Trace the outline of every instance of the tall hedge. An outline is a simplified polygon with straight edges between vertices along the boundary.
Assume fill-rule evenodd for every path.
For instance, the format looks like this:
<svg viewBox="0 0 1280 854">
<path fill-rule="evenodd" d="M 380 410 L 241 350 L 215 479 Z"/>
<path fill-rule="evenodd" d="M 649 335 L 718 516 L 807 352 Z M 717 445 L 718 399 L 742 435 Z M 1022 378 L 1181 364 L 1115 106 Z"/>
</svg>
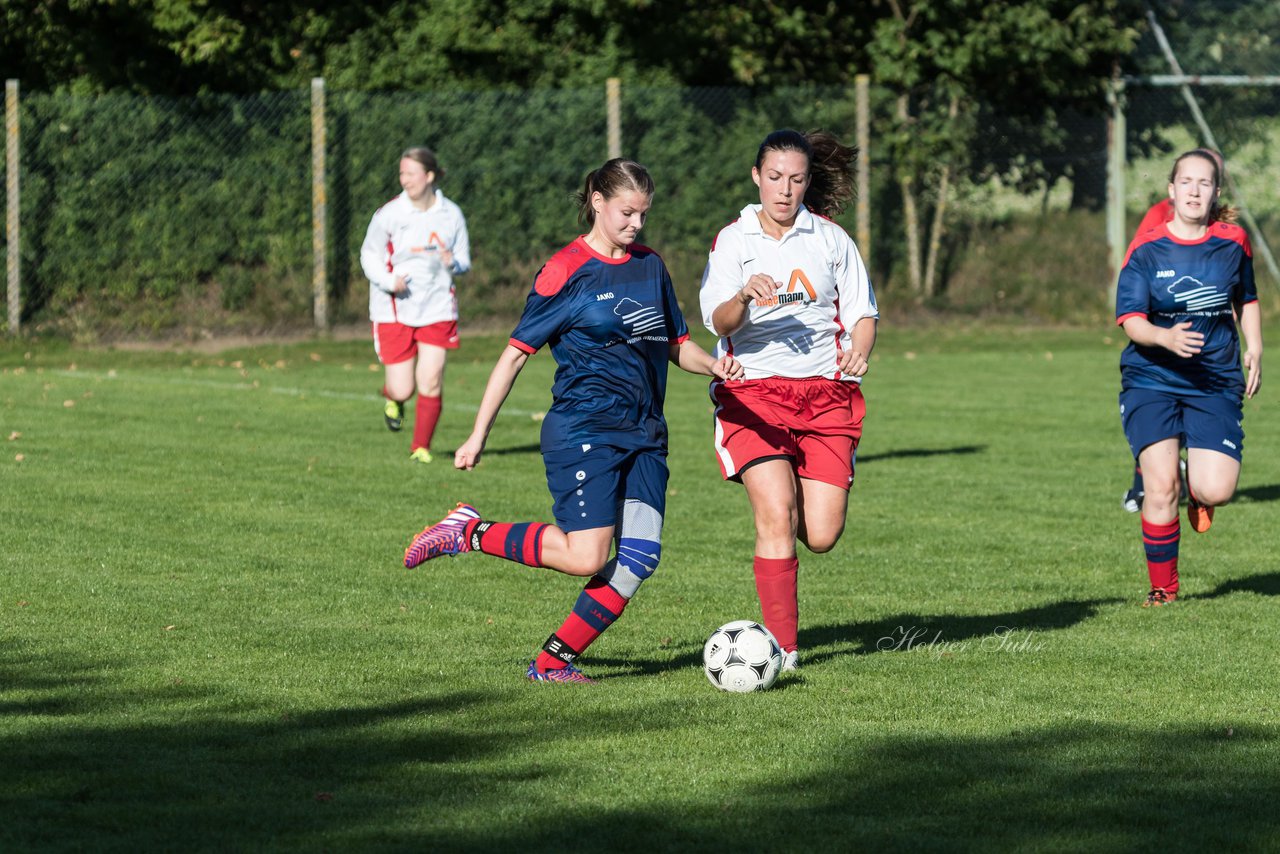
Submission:
<svg viewBox="0 0 1280 854">
<path fill-rule="evenodd" d="M 185 99 L 29 94 L 22 99 L 24 301 L 28 315 L 55 317 L 77 305 L 161 304 L 213 292 L 228 311 L 267 295 L 282 299 L 299 324 L 308 322 L 311 258 L 310 99 L 306 91 L 250 97 L 208 96 Z M 448 174 L 441 188 L 463 207 L 472 236 L 475 271 L 465 284 L 464 316 L 479 316 L 505 307 L 524 291 L 541 260 L 580 231 L 572 198 L 586 173 L 607 158 L 605 88 L 594 89 L 419 93 L 328 92 L 326 108 L 331 289 L 342 320 L 359 315 L 366 285 L 358 263 L 359 246 L 373 211 L 398 191 L 397 154 L 411 144 L 435 147 Z M 659 193 L 643 240 L 666 253 L 704 254 L 712 236 L 755 196 L 748 176 L 759 140 L 772 128 L 825 126 L 851 138 L 854 123 L 851 91 L 807 87 L 761 93 L 727 89 L 626 88 L 623 92 L 623 151 L 652 169 Z"/>
</svg>

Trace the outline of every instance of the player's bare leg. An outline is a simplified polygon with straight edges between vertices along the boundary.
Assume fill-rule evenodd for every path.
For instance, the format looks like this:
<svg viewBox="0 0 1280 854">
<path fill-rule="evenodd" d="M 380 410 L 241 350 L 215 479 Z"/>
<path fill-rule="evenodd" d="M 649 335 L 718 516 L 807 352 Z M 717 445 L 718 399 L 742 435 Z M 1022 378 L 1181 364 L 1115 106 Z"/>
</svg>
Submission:
<svg viewBox="0 0 1280 854">
<path fill-rule="evenodd" d="M 1214 508 L 1229 501 L 1235 493 L 1241 468 L 1240 461 L 1224 453 L 1202 448 L 1189 448 L 1187 455 L 1188 502 L 1187 512 L 1189 524 L 1198 532 L 1207 531 L 1212 523 Z"/>
</svg>

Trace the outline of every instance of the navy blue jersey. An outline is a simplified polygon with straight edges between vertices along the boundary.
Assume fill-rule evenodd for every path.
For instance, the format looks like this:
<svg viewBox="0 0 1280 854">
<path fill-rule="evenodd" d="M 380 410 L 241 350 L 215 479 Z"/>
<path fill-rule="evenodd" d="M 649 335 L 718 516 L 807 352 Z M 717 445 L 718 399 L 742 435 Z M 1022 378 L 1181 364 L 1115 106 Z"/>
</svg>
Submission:
<svg viewBox="0 0 1280 854">
<path fill-rule="evenodd" d="M 1158 346 L 1141 346 L 1131 342 L 1121 354 L 1122 387 L 1151 389 L 1185 395 L 1218 396 L 1241 400 L 1245 388 L 1234 311 L 1257 298 L 1250 246 L 1246 232 L 1237 225 L 1219 222 L 1210 225 L 1204 237 L 1190 242 L 1174 237 L 1165 225 L 1139 234 L 1131 245 L 1118 281 L 1116 313 L 1118 325 L 1135 315 L 1147 318 L 1152 324 L 1166 329 L 1190 320 L 1192 329 L 1205 335 L 1201 353 L 1186 359 Z"/>
<path fill-rule="evenodd" d="M 646 247 L 633 245 L 626 256 L 614 260 L 598 254 L 580 237 L 553 256 L 540 271 L 509 344 L 531 354 L 547 343 L 558 366 L 552 391 L 553 403 L 543 423 L 541 445 L 544 452 L 584 444 L 606 444 L 625 449 L 666 449 L 667 434 L 663 411 L 670 345 L 684 342 L 689 332 L 675 296 L 671 280 L 662 258 Z"/>
</svg>

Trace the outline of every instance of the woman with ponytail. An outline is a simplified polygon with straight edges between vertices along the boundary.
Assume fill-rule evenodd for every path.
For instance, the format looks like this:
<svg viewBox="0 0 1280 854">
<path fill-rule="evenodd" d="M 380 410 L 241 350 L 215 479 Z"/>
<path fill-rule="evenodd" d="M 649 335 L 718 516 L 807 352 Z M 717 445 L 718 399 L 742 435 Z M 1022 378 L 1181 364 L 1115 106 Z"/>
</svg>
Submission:
<svg viewBox="0 0 1280 854">
<path fill-rule="evenodd" d="M 720 231 L 710 251 L 700 295 L 703 322 L 720 339 L 715 354 L 736 357 L 746 373 L 744 382 L 713 381 L 710 390 L 715 407 L 715 448 L 725 479 L 744 484 L 751 506 L 756 530 L 753 570 L 764 621 L 785 652 L 784 671 L 798 666 L 798 541 L 815 554 L 832 550 L 843 532 L 865 407 L 860 387 L 876 337 L 878 314 L 874 293 L 858 250 L 849 235 L 832 220 L 853 197 L 852 169 L 857 153 L 828 132 L 781 130 L 769 134 L 760 146 L 751 172 L 760 200 L 743 208 L 738 219 Z"/>
<path fill-rule="evenodd" d="M 469 471 L 478 464 L 497 414 L 528 358 L 548 345 L 557 364 L 551 406 L 542 424 L 541 445 L 556 524 L 484 521 L 474 507 L 465 503 L 416 536 L 405 553 L 404 565 L 412 568 L 437 557 L 473 551 L 589 579 L 564 623 L 547 640 L 524 674 L 533 682 L 592 682 L 573 663 L 620 615 L 643 581 L 658 568 L 667 484 L 667 430 L 663 410 L 668 361 L 689 372 L 729 380 L 742 377 L 741 367 L 731 354 L 713 358 L 690 339 L 665 262 L 652 250 L 635 242 L 653 200 L 654 183 L 643 165 L 616 158 L 589 174 L 578 197 L 581 220 L 590 230 L 556 253 L 537 274 L 522 317 L 492 372 L 481 401 L 472 434 L 455 453 L 455 467 Z"/>
</svg>

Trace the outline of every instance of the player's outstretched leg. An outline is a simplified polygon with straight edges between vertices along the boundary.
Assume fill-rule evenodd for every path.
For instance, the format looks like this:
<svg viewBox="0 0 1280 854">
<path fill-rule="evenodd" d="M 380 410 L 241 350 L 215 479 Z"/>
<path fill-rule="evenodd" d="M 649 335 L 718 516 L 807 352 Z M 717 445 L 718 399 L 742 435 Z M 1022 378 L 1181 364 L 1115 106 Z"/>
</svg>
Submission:
<svg viewBox="0 0 1280 854">
<path fill-rule="evenodd" d="M 460 502 L 455 509 L 438 522 L 428 526 L 415 536 L 404 555 L 404 565 L 408 568 L 414 568 L 428 560 L 445 555 L 453 556 L 472 550 L 468 538 L 469 532 L 468 528 L 474 528 L 480 517 L 478 511 L 470 505 Z"/>
<path fill-rule="evenodd" d="M 615 542 L 615 555 L 584 587 L 566 619 L 548 639 L 537 657 L 530 665 L 526 675 L 531 681 L 557 681 L 592 682 L 573 666 L 573 662 L 620 617 L 642 583 L 654 574 L 661 560 L 661 536 L 663 521 L 660 509 L 642 500 L 629 498 L 623 502 Z"/>
</svg>

